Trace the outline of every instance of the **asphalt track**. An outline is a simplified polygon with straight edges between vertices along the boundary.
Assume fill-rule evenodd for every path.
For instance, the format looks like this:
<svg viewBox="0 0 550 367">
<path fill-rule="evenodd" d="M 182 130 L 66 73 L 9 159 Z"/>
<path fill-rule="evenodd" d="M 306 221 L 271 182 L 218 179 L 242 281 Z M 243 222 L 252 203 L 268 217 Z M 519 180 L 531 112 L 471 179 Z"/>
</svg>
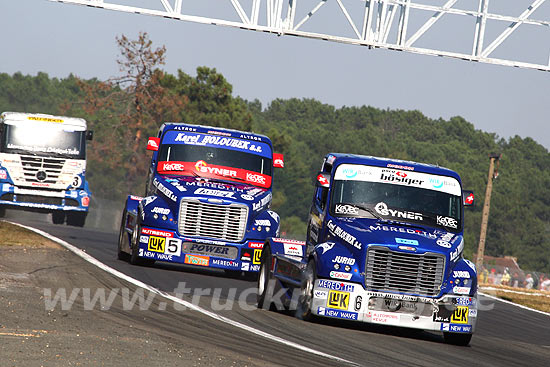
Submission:
<svg viewBox="0 0 550 367">
<path fill-rule="evenodd" d="M 377 366 L 426 366 L 431 365 L 482 366 L 550 366 L 550 316 L 534 312 L 483 297 L 480 301 L 488 310 L 480 310 L 476 332 L 469 347 L 460 347 L 444 344 L 441 334 L 373 325 L 327 321 L 319 323 L 303 322 L 286 313 L 254 309 L 245 311 L 239 307 L 215 312 L 228 318 L 297 344 L 362 365 Z M 172 292 L 185 281 L 185 288 L 220 289 L 222 300 L 235 291 L 236 299 L 244 291 L 256 284 L 239 278 L 228 278 L 221 272 L 158 263 L 153 267 L 137 267 L 116 259 L 117 233 L 88 228 L 79 228 L 50 224 L 46 215 L 24 215 L 14 212 L 8 214 L 8 220 L 41 229 L 78 247 L 105 264 L 127 275 L 163 291 Z M 178 311 L 173 308 L 168 312 L 157 312 L 162 308 L 169 309 L 164 301 L 156 300 L 148 310 L 135 312 L 135 317 L 150 323 L 151 328 L 184 338 L 191 337 L 206 347 L 210 345 L 263 360 L 268 364 L 290 366 L 347 365 L 339 361 L 296 349 L 272 340 L 251 333 L 194 311 Z M 202 296 L 199 305 L 209 311 L 212 307 L 212 297 Z M 248 297 L 248 304 L 253 304 L 253 297 Z M 191 300 L 191 295 L 184 295 L 184 299 Z"/>
</svg>

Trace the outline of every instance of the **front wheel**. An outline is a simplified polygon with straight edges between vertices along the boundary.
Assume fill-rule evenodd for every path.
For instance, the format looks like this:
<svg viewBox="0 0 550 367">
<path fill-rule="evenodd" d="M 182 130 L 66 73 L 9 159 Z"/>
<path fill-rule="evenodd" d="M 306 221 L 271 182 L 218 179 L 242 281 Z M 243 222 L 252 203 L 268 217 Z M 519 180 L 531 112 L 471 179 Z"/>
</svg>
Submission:
<svg viewBox="0 0 550 367">
<path fill-rule="evenodd" d="M 302 278 L 300 290 L 300 294 L 296 311 L 295 312 L 295 316 L 300 319 L 307 321 L 312 321 L 315 316 L 312 312 L 313 295 L 313 291 L 315 283 L 317 278 L 315 261 L 312 258 L 308 263 L 306 269 L 302 275 Z"/>
<path fill-rule="evenodd" d="M 154 264 L 155 260 L 149 259 L 145 259 L 138 256 L 139 252 L 139 239 L 141 231 L 141 226 L 139 218 L 140 216 L 138 212 L 137 222 L 134 228 L 132 235 L 132 239 L 130 245 L 130 253 L 131 251 L 130 259 L 130 263 L 133 265 L 150 266 Z"/>
<path fill-rule="evenodd" d="M 471 340 L 472 336 L 472 334 L 466 334 L 450 333 L 444 332 L 443 334 L 445 342 L 445 343 L 460 346 L 468 346 Z"/>
<path fill-rule="evenodd" d="M 123 250 L 124 241 L 128 241 L 126 230 L 127 212 L 125 206 L 122 216 L 120 228 L 119 232 L 118 245 L 117 258 L 120 260 L 127 260 L 129 255 L 125 252 Z"/>
<path fill-rule="evenodd" d="M 263 248 L 262 253 L 257 285 L 258 291 L 258 308 L 270 309 L 271 305 L 271 300 L 268 294 L 268 290 L 272 277 L 271 270 L 272 258 L 270 248 L 268 244 L 265 244 Z"/>
<path fill-rule="evenodd" d="M 55 224 L 63 224 L 65 221 L 66 217 L 66 213 L 62 211 L 55 211 L 53 212 L 52 213 L 52 223 Z"/>
<path fill-rule="evenodd" d="M 76 212 L 72 213 L 67 213 L 67 225 L 79 227 L 84 227 L 87 215 L 87 213 L 85 212 Z"/>
</svg>

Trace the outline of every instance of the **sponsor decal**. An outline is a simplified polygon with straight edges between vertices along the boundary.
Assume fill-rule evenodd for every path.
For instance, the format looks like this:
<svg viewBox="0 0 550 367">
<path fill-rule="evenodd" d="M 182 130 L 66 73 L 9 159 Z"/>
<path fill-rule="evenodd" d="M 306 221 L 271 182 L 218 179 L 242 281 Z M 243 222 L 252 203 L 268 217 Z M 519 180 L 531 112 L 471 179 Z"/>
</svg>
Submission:
<svg viewBox="0 0 550 367">
<path fill-rule="evenodd" d="M 184 162 L 176 161 L 162 161 L 158 163 L 157 171 L 161 172 L 160 173 L 164 172 L 179 171 L 184 171 L 185 169 Z"/>
<path fill-rule="evenodd" d="M 362 296 L 358 295 L 355 300 L 354 309 L 355 311 L 359 311 L 361 309 L 362 303 Z"/>
<path fill-rule="evenodd" d="M 342 204 L 337 204 L 335 207 L 335 213 L 337 214 L 354 215 L 358 215 L 360 210 L 356 207 L 352 205 Z"/>
<path fill-rule="evenodd" d="M 457 286 L 453 287 L 453 292 L 456 294 L 469 294 L 471 289 L 470 287 L 462 287 Z"/>
<path fill-rule="evenodd" d="M 349 312 L 338 310 L 330 309 L 323 307 L 319 307 L 318 310 L 318 314 L 322 316 L 324 316 L 338 318 L 350 320 L 357 320 L 358 314 L 354 312 Z"/>
<path fill-rule="evenodd" d="M 149 237 L 148 236 L 140 235 L 140 243 L 148 243 L 148 241 Z"/>
<path fill-rule="evenodd" d="M 254 251 L 253 260 L 253 264 L 260 264 L 261 262 L 261 258 L 262 250 L 260 249 L 255 249 Z"/>
<path fill-rule="evenodd" d="M 330 273 L 330 277 L 336 279 L 350 280 L 353 274 L 349 273 L 335 271 L 331 271 Z"/>
<path fill-rule="evenodd" d="M 322 254 L 324 254 L 328 251 L 329 251 L 334 247 L 335 243 L 331 242 L 327 242 L 329 243 L 324 243 L 317 245 L 317 249 L 318 248 L 322 249 Z"/>
<path fill-rule="evenodd" d="M 201 243 L 211 244 L 223 246 L 226 244 L 225 242 L 221 241 L 210 240 L 197 238 L 196 239 L 192 239 L 186 238 L 185 241 L 192 243 L 196 242 Z"/>
<path fill-rule="evenodd" d="M 370 318 L 373 323 L 391 323 L 389 324 L 398 323 L 400 320 L 400 314 L 396 313 L 383 312 L 377 311 L 368 311 L 366 314 L 367 317 Z"/>
<path fill-rule="evenodd" d="M 148 242 L 148 251 L 151 251 L 160 253 L 164 253 L 165 249 L 166 238 L 162 237 L 152 236 L 150 236 Z"/>
<path fill-rule="evenodd" d="M 260 267 L 260 265 L 250 265 L 250 271 L 259 271 Z"/>
<path fill-rule="evenodd" d="M 333 291 L 331 290 L 328 295 L 327 304 L 326 302 L 327 307 L 335 309 L 346 310 L 347 310 L 349 305 L 350 293 L 346 292 L 337 291 Z"/>
<path fill-rule="evenodd" d="M 83 196 L 81 200 L 82 206 L 87 207 L 88 207 L 90 202 L 90 198 L 87 196 Z"/>
<path fill-rule="evenodd" d="M 448 232 L 444 234 L 436 241 L 437 245 L 438 245 L 445 248 L 451 248 L 452 246 L 452 244 L 450 242 L 452 239 L 454 235 L 451 233 Z"/>
<path fill-rule="evenodd" d="M 155 196 L 148 196 L 144 198 L 144 201 L 143 206 L 147 206 L 156 200 L 158 198 Z"/>
<path fill-rule="evenodd" d="M 381 182 L 400 183 L 409 186 L 421 186 L 425 181 L 418 179 L 410 178 L 405 172 L 390 170 L 382 170 L 380 177 Z"/>
<path fill-rule="evenodd" d="M 401 245 L 401 246 L 397 247 L 401 250 L 407 251 L 411 251 L 415 252 L 416 250 L 416 248 L 414 247 Z"/>
<path fill-rule="evenodd" d="M 284 255 L 299 256 L 299 257 L 303 256 L 303 247 L 300 245 L 298 245 L 290 243 L 284 243 Z"/>
<path fill-rule="evenodd" d="M 451 323 L 458 324 L 467 324 L 468 322 L 469 308 L 464 306 L 458 306 L 454 311 L 451 317 Z"/>
<path fill-rule="evenodd" d="M 460 243 L 454 251 L 450 253 L 450 260 L 453 261 L 457 259 L 459 259 L 458 258 L 462 252 L 464 247 L 464 242 L 462 238 Z"/>
<path fill-rule="evenodd" d="M 273 238 L 272 241 L 280 243 L 294 244 L 302 246 L 305 246 L 305 242 L 303 241 L 296 240 L 292 239 L 276 238 Z"/>
<path fill-rule="evenodd" d="M 166 241 L 166 245 L 164 253 L 168 255 L 182 256 L 181 255 L 182 242 L 180 239 L 172 238 L 167 238 Z"/>
<path fill-rule="evenodd" d="M 477 271 L 474 263 L 469 260 L 465 259 L 464 260 L 469 267 L 476 273 L 477 273 Z"/>
<path fill-rule="evenodd" d="M 142 228 L 141 234 L 163 237 L 173 237 L 173 233 L 160 230 L 146 228 Z"/>
<path fill-rule="evenodd" d="M 470 308 L 469 311 L 469 316 L 472 317 L 477 317 L 477 309 Z"/>
<path fill-rule="evenodd" d="M 453 271 L 452 276 L 455 278 L 470 278 L 470 273 L 467 271 Z"/>
<path fill-rule="evenodd" d="M 266 179 L 264 175 L 247 172 L 246 175 L 246 181 L 249 182 L 264 185 L 266 185 Z"/>
<path fill-rule="evenodd" d="M 27 119 L 33 121 L 54 122 L 52 123 L 63 123 L 64 121 L 63 119 L 55 118 L 51 118 L 39 116 L 28 116 Z"/>
<path fill-rule="evenodd" d="M 250 267 L 250 263 L 246 262 L 243 262 L 241 265 L 241 270 L 245 271 L 249 271 Z"/>
<path fill-rule="evenodd" d="M 217 131 L 212 130 L 211 132 L 209 129 L 208 134 L 212 134 L 226 136 L 231 136 L 231 134 L 227 132 Z"/>
<path fill-rule="evenodd" d="M 391 216 L 397 218 L 401 218 L 419 221 L 424 221 L 421 213 L 412 212 L 408 211 L 404 211 L 396 210 L 388 208 L 387 204 L 383 202 L 379 202 L 375 207 L 375 211 L 381 215 L 386 216 Z"/>
<path fill-rule="evenodd" d="M 239 267 L 239 263 L 234 261 L 228 260 L 212 259 L 211 261 L 211 265 L 214 266 L 214 265 L 228 267 L 237 268 Z"/>
<path fill-rule="evenodd" d="M 223 246 L 207 244 L 195 243 L 184 243 L 184 251 L 192 254 L 207 255 L 212 257 L 216 257 L 234 259 L 236 258 L 238 253 L 238 249 L 234 247 L 228 246 Z"/>
<path fill-rule="evenodd" d="M 354 285 L 350 284 L 347 284 L 329 280 L 320 279 L 319 281 L 318 279 L 318 287 L 333 290 L 349 292 L 353 292 L 354 290 Z"/>
<path fill-rule="evenodd" d="M 244 248 L 241 254 L 241 261 L 249 261 L 249 263 L 252 259 L 252 255 L 251 252 L 245 249 Z"/>
<path fill-rule="evenodd" d="M 250 195 L 246 194 L 242 194 L 240 195 L 242 199 L 249 201 L 255 200 L 254 199 L 254 197 Z"/>
<path fill-rule="evenodd" d="M 202 266 L 209 266 L 209 257 L 207 256 L 192 255 L 186 254 L 185 256 L 184 263 L 187 264 Z"/>
<path fill-rule="evenodd" d="M 437 225 L 448 227 L 456 229 L 458 228 L 458 224 L 457 220 L 451 217 L 447 217 L 439 216 L 439 214 L 436 218 Z"/>
<path fill-rule="evenodd" d="M 353 258 L 341 256 L 336 256 L 332 261 L 333 263 L 337 263 L 347 265 L 354 265 L 355 263 L 355 259 Z"/>
<path fill-rule="evenodd" d="M 249 242 L 248 245 L 249 248 L 260 249 L 262 249 L 264 244 L 261 242 Z"/>
<path fill-rule="evenodd" d="M 437 234 L 431 233 L 424 231 L 415 229 L 398 227 L 386 226 L 376 225 L 372 225 L 369 227 L 370 231 L 377 231 L 394 232 L 411 234 L 415 234 L 426 238 L 435 239 L 437 238 Z"/>
<path fill-rule="evenodd" d="M 143 198 L 139 196 L 131 195 L 130 194 L 130 199 L 133 200 L 139 201 L 143 200 Z"/>
<path fill-rule="evenodd" d="M 204 188 L 200 188 L 194 191 L 195 195 L 205 195 L 221 197 L 234 199 L 234 193 L 232 192 L 223 191 L 210 189 Z"/>
<path fill-rule="evenodd" d="M 272 196 L 271 192 L 270 194 L 269 192 L 268 195 L 267 195 L 258 202 L 254 203 L 253 204 L 253 210 L 256 211 L 260 210 L 271 202 Z"/>
<path fill-rule="evenodd" d="M 164 215 L 168 215 L 170 213 L 170 209 L 158 207 L 154 207 L 151 211 L 151 213 L 161 214 Z"/>
<path fill-rule="evenodd" d="M 269 220 L 265 219 L 266 220 L 255 220 L 254 223 L 255 226 L 271 226 L 271 222 Z"/>
<path fill-rule="evenodd" d="M 0 179 L 7 179 L 7 171 L 2 169 L 1 171 L 0 169 Z"/>
<path fill-rule="evenodd" d="M 471 333 L 472 331 L 472 326 L 470 325 L 457 325 L 442 323 L 441 326 L 441 331 L 447 332 L 466 333 Z"/>
<path fill-rule="evenodd" d="M 314 292 L 314 298 L 321 299 L 327 299 L 328 295 L 328 291 L 316 290 Z"/>
<path fill-rule="evenodd" d="M 230 177 L 238 177 L 237 175 L 237 171 L 233 169 L 231 169 L 225 168 L 221 166 L 208 165 L 202 160 L 200 160 L 195 163 L 195 167 L 197 171 L 204 173 L 214 174 L 222 176 Z"/>
<path fill-rule="evenodd" d="M 419 246 L 419 244 L 417 240 L 405 239 L 399 238 L 395 238 L 396 243 L 399 244 L 414 246 Z"/>
<path fill-rule="evenodd" d="M 252 142 L 235 138 L 214 136 L 196 133 L 177 133 L 176 137 L 169 136 L 176 142 L 181 142 L 192 145 L 214 146 L 215 147 L 232 148 L 235 150 L 243 150 L 258 153 L 264 153 L 265 147 L 269 147 L 264 143 L 252 143 Z"/>
<path fill-rule="evenodd" d="M 157 189 L 159 191 L 165 195 L 166 197 L 175 202 L 177 201 L 177 198 L 172 191 L 165 186 L 160 182 L 159 182 L 157 178 L 156 177 L 153 181 L 153 187 L 154 185 Z"/>
<path fill-rule="evenodd" d="M 340 238 L 352 246 L 358 249 L 361 249 L 362 245 L 362 244 L 357 241 L 356 237 L 350 234 L 331 221 L 333 220 L 328 220 L 330 221 L 326 224 L 332 234 Z"/>
<path fill-rule="evenodd" d="M 475 298 L 465 297 L 458 297 L 460 298 L 455 298 L 454 301 L 455 304 L 461 306 L 466 306 L 475 305 Z"/>
<path fill-rule="evenodd" d="M 276 223 L 278 223 L 280 219 L 278 214 L 276 212 L 269 210 L 267 212 L 272 218 Z"/>
</svg>

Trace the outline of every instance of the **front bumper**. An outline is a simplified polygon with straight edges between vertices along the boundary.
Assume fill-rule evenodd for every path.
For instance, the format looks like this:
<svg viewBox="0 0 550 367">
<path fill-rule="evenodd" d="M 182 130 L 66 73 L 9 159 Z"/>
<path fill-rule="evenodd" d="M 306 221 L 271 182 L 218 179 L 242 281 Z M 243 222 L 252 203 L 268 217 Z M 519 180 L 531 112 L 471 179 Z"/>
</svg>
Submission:
<svg viewBox="0 0 550 367">
<path fill-rule="evenodd" d="M 23 209 L 36 209 L 48 211 L 70 211 L 87 212 L 89 203 L 89 193 L 84 190 L 76 190 L 54 191 L 41 190 L 21 188 L 15 186 L 8 183 L 2 183 L 0 186 L 0 205 Z M 86 198 L 88 205 L 83 206 L 83 198 Z"/>
<path fill-rule="evenodd" d="M 444 295 L 437 299 L 413 296 L 402 294 L 366 291 L 361 284 L 320 279 L 316 282 L 313 293 L 312 312 L 319 316 L 377 324 L 405 327 L 425 330 L 461 333 L 474 333 L 477 317 L 477 298 L 463 295 Z"/>
<path fill-rule="evenodd" d="M 261 254 L 263 246 L 263 240 L 248 240 L 243 243 L 235 243 L 216 240 L 182 237 L 175 231 L 143 227 L 139 236 L 139 248 L 138 255 L 143 258 L 204 267 L 249 272 L 258 272 L 260 267 Z"/>
</svg>

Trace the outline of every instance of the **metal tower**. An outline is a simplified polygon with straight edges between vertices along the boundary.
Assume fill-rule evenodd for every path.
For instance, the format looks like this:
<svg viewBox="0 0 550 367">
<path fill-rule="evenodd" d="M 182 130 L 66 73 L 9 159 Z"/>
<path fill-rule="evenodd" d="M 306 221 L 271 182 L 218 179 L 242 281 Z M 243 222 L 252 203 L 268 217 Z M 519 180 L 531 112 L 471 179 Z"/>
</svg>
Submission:
<svg viewBox="0 0 550 367">
<path fill-rule="evenodd" d="M 124 12 L 142 14 L 198 23 L 218 25 L 285 35 L 290 35 L 365 46 L 411 52 L 420 54 L 450 57 L 486 63 L 550 71 L 550 7 L 545 0 L 291 0 L 51 0 L 57 2 L 80 5 Z M 544 20 L 535 20 L 533 16 L 542 17 Z M 503 14 L 505 10 L 514 14 Z"/>
</svg>

